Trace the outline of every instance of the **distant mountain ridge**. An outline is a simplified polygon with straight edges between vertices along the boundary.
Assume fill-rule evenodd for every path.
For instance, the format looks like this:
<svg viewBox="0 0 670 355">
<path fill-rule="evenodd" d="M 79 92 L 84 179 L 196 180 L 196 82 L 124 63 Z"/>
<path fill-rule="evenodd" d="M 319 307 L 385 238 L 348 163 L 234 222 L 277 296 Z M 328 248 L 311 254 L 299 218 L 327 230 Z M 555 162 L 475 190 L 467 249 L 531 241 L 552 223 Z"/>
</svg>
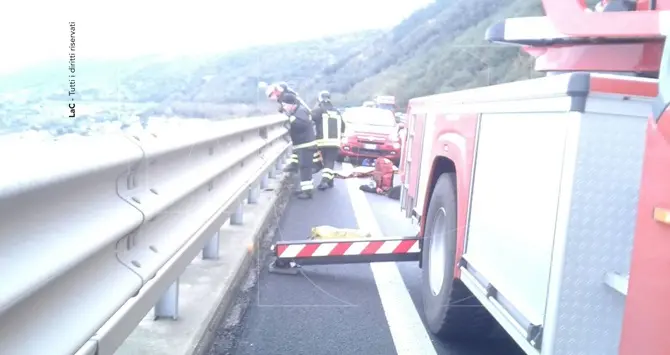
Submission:
<svg viewBox="0 0 670 355">
<path fill-rule="evenodd" d="M 167 60 L 154 56 L 118 61 L 77 61 L 77 100 L 81 106 L 88 102 L 129 102 L 149 105 L 144 111 L 104 112 L 111 118 L 129 114 L 216 118 L 273 112 L 275 107 L 264 98 L 258 87 L 259 82 L 288 81 L 310 105 L 315 102 L 317 92 L 324 89 L 331 91 L 337 105 L 357 105 L 377 94 L 396 95 L 401 107 L 414 97 L 540 76 L 532 71 L 532 60 L 517 47 L 485 43 L 483 34 L 489 26 L 508 17 L 535 16 L 543 14 L 540 0 L 439 0 L 415 13 L 389 31 L 367 31 L 307 41 L 250 48 L 219 55 L 192 57 Z M 23 109 L 46 100 L 57 102 L 67 100 L 67 64 L 55 63 L 0 77 L 0 97 L 6 98 L 0 104 L 0 128 L 16 122 L 15 115 L 43 115 L 38 111 Z M 24 97 L 26 106 L 17 107 L 15 97 Z M 62 117 L 53 117 L 59 124 L 67 124 Z M 18 92 L 22 95 L 7 96 Z"/>
</svg>

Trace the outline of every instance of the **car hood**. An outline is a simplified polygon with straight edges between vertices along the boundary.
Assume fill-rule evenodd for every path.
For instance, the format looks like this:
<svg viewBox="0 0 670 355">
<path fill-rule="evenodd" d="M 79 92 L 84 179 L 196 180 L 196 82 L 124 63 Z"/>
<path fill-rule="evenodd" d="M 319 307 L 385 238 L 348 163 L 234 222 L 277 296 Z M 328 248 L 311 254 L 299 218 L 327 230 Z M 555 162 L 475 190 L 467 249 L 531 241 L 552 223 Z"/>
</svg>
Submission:
<svg viewBox="0 0 670 355">
<path fill-rule="evenodd" d="M 379 135 L 388 136 L 397 133 L 397 128 L 392 126 L 387 126 L 365 125 L 357 125 L 351 124 L 353 125 L 348 125 L 347 129 L 348 133 L 352 135 L 356 134 L 362 134 Z"/>
</svg>

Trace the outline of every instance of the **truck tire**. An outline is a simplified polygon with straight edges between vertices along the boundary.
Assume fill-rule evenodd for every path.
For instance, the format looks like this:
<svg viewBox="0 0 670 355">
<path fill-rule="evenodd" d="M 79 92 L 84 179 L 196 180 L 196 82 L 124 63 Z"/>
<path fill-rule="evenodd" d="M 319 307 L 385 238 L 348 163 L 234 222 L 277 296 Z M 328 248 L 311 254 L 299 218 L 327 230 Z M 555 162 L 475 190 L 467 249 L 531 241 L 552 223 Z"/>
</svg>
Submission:
<svg viewBox="0 0 670 355">
<path fill-rule="evenodd" d="M 493 328 L 493 318 L 469 290 L 460 280 L 454 278 L 455 258 L 457 242 L 457 216 L 456 181 L 454 173 L 445 173 L 439 177 L 432 193 L 428 209 L 422 247 L 422 285 L 423 309 L 427 328 L 432 333 L 445 340 L 469 340 L 489 337 Z"/>
</svg>

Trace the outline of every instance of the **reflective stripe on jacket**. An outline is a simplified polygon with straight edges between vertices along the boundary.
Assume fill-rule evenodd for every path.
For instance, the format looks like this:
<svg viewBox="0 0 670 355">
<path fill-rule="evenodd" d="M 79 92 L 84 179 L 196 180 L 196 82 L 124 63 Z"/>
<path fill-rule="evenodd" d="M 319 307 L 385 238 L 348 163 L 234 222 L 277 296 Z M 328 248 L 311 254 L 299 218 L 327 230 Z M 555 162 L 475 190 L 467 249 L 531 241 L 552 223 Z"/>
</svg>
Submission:
<svg viewBox="0 0 670 355">
<path fill-rule="evenodd" d="M 329 103 L 325 103 L 312 110 L 312 116 L 316 127 L 316 138 L 318 146 L 328 146 L 339 147 L 343 133 L 345 129 L 345 125 L 341 113 Z"/>
</svg>

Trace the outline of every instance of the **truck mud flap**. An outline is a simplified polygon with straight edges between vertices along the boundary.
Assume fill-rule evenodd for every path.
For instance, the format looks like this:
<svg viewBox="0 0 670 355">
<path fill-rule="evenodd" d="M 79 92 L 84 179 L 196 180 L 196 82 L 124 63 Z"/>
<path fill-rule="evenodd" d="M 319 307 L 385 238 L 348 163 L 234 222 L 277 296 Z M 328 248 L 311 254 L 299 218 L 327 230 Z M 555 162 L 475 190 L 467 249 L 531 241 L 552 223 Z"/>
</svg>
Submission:
<svg viewBox="0 0 670 355">
<path fill-rule="evenodd" d="M 270 248 L 274 255 L 274 260 L 270 265 L 269 272 L 285 274 L 297 274 L 302 265 L 323 265 L 386 262 L 419 261 L 421 254 L 421 238 L 415 237 L 404 237 L 377 239 L 368 238 L 353 240 L 318 240 L 284 241 L 278 242 Z"/>
</svg>

